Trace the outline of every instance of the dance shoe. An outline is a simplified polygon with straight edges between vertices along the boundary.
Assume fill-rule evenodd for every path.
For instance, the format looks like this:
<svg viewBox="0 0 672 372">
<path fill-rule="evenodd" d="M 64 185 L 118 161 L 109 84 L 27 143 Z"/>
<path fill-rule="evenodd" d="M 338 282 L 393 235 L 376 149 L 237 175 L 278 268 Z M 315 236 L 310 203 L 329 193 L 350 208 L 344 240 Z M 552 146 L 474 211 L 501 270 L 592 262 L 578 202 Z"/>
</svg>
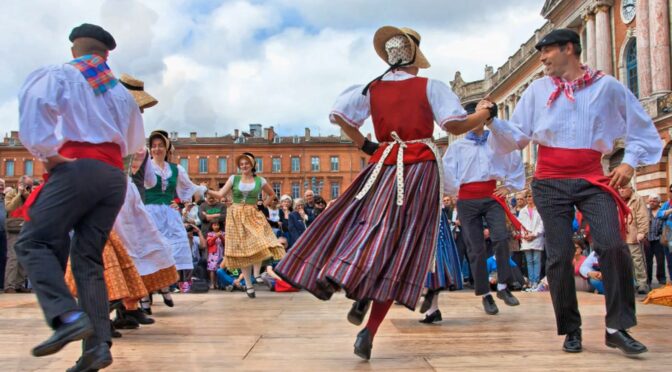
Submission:
<svg viewBox="0 0 672 372">
<path fill-rule="evenodd" d="M 648 351 L 647 347 L 630 336 L 625 330 L 620 330 L 615 333 L 611 334 L 607 332 L 605 334 L 605 342 L 606 346 L 613 348 L 617 348 L 621 350 L 624 354 L 629 355 L 635 355 L 643 353 Z"/>
<path fill-rule="evenodd" d="M 507 287 L 506 289 L 499 291 L 497 291 L 497 297 L 505 302 L 506 305 L 511 306 L 517 306 L 520 304 L 518 300 L 511 292 Z"/>
<path fill-rule="evenodd" d="M 564 341 L 563 346 L 563 351 L 570 353 L 577 353 L 582 351 L 582 333 L 580 327 L 574 331 L 567 334 Z"/>
<path fill-rule="evenodd" d="M 246 293 L 249 298 L 252 299 L 256 298 L 256 295 L 254 287 L 253 286 L 251 287 L 246 289 Z"/>
<path fill-rule="evenodd" d="M 498 313 L 498 308 L 491 294 L 483 297 L 482 302 L 485 312 L 490 315 L 494 315 Z"/>
<path fill-rule="evenodd" d="M 96 371 L 105 368 L 112 364 L 113 360 L 109 347 L 107 343 L 102 343 L 92 349 L 84 352 L 73 367 L 67 369 L 67 372 L 83 372 Z"/>
<path fill-rule="evenodd" d="M 436 291 L 428 290 L 424 297 L 424 299 L 423 303 L 422 303 L 419 311 L 422 313 L 426 313 L 428 311 L 437 292 Z"/>
<path fill-rule="evenodd" d="M 125 318 L 129 318 L 136 321 L 138 323 L 144 325 L 154 324 L 155 320 L 151 318 L 147 317 L 147 315 L 142 311 L 138 309 L 130 311 L 124 311 L 124 316 Z"/>
<path fill-rule="evenodd" d="M 61 324 L 54 332 L 50 338 L 33 348 L 32 354 L 37 357 L 54 354 L 60 350 L 67 344 L 71 342 L 84 339 L 93 334 L 94 330 L 88 316 L 82 312 L 79 317 L 79 318 L 69 323 Z"/>
<path fill-rule="evenodd" d="M 436 322 L 442 321 L 442 316 L 440 310 L 436 310 L 436 311 L 428 315 L 426 315 L 424 319 L 418 321 L 421 323 L 430 324 Z"/>
<path fill-rule="evenodd" d="M 164 304 L 169 307 L 174 307 L 174 303 L 171 294 L 170 296 L 170 292 L 161 292 L 161 296 L 162 294 Z"/>
<path fill-rule="evenodd" d="M 347 320 L 352 324 L 357 326 L 362 324 L 363 320 L 367 313 L 371 304 L 371 300 L 360 300 L 353 303 L 351 308 L 347 315 Z"/>
<path fill-rule="evenodd" d="M 372 342 L 372 338 L 368 329 L 364 327 L 358 334 L 354 346 L 354 353 L 358 356 L 366 360 L 369 360 L 371 356 Z"/>
</svg>

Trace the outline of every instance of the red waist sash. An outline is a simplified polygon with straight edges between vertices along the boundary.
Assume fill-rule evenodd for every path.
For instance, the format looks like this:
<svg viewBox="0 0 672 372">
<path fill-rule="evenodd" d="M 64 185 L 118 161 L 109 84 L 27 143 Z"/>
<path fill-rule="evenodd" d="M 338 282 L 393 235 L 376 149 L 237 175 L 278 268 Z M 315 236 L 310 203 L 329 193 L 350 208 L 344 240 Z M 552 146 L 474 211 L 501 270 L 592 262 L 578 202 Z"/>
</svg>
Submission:
<svg viewBox="0 0 672 372">
<path fill-rule="evenodd" d="M 94 144 L 86 142 L 67 141 L 59 150 L 59 154 L 66 158 L 79 159 L 93 159 L 98 160 L 122 170 L 124 169 L 120 145 L 113 143 L 108 143 Z M 26 221 L 30 221 L 29 210 L 36 200 L 42 188 L 48 181 L 48 172 L 43 175 L 44 182 L 33 190 L 21 208 L 21 213 Z"/>
<path fill-rule="evenodd" d="M 461 184 L 458 193 L 458 199 L 464 200 L 475 199 L 491 198 L 501 205 L 507 217 L 516 230 L 517 231 L 523 230 L 528 231 L 511 211 L 508 207 L 505 200 L 499 196 L 493 194 L 496 188 L 496 180 L 488 180 L 490 181 L 474 182 Z"/>
<path fill-rule="evenodd" d="M 572 149 L 548 147 L 540 145 L 538 147 L 538 157 L 534 179 L 582 179 L 610 194 L 617 206 L 619 217 L 619 223 L 622 234 L 625 235 L 626 218 L 631 213 L 626 203 L 615 189 L 609 185 L 610 179 L 604 175 L 603 169 L 601 163 L 601 153 L 597 151 L 589 149 Z"/>
<path fill-rule="evenodd" d="M 428 146 L 422 143 L 407 143 L 404 152 L 404 164 L 412 164 L 424 161 L 436 161 L 433 151 Z M 397 156 L 399 149 L 399 145 L 395 145 L 386 159 L 384 163 L 386 165 L 396 165 Z M 381 144 L 379 147 L 369 160 L 369 164 L 374 164 L 378 162 L 382 155 L 386 147 L 391 144 Z"/>
</svg>

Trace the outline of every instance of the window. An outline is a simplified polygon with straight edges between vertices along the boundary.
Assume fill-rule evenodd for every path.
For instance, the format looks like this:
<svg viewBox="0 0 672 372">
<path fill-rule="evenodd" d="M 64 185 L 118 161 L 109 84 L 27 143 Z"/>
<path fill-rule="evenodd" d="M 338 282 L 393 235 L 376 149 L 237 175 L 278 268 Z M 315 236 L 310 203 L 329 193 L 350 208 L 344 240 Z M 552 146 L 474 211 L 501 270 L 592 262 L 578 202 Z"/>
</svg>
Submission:
<svg viewBox="0 0 672 372">
<path fill-rule="evenodd" d="M 311 157 L 311 170 L 314 171 L 319 171 L 320 169 L 320 160 L 318 156 L 315 156 Z"/>
<path fill-rule="evenodd" d="M 14 176 L 15 175 L 14 166 L 14 161 L 12 160 L 7 160 L 5 164 L 5 176 L 10 177 Z"/>
<path fill-rule="evenodd" d="M 220 157 L 219 159 L 218 157 L 218 173 L 227 173 L 227 158 Z"/>
<path fill-rule="evenodd" d="M 637 54 L 636 47 L 636 39 L 633 38 L 627 47 L 625 54 L 626 76 L 626 82 L 628 87 L 635 96 L 639 98 L 638 83 Z"/>
<path fill-rule="evenodd" d="M 300 186 L 298 182 L 293 182 L 292 185 L 292 198 L 295 199 L 300 197 Z"/>
<path fill-rule="evenodd" d="M 24 164 L 24 174 L 28 176 L 33 176 L 34 171 L 34 167 L 33 160 L 26 160 Z"/>
<path fill-rule="evenodd" d="M 199 173 L 208 173 L 208 159 L 206 158 L 203 157 L 199 158 Z"/>
<path fill-rule="evenodd" d="M 257 173 L 259 173 L 263 172 L 263 159 L 261 158 L 255 158 L 256 164 L 256 169 Z"/>
<path fill-rule="evenodd" d="M 179 163 L 182 168 L 188 173 L 189 172 L 188 159 L 189 158 L 180 158 Z"/>
<path fill-rule="evenodd" d="M 339 157 L 337 156 L 333 156 L 332 155 L 330 165 L 331 163 L 331 171 L 339 171 Z"/>
<path fill-rule="evenodd" d="M 340 193 L 340 184 L 337 182 L 332 182 L 331 185 L 331 199 L 335 199 L 339 197 Z"/>
<path fill-rule="evenodd" d="M 366 159 L 363 157 L 361 157 L 360 160 L 360 169 L 364 169 L 366 166 Z"/>
<path fill-rule="evenodd" d="M 281 194 L 281 184 L 277 182 L 273 183 L 272 187 L 275 193 L 278 200 Z"/>
<path fill-rule="evenodd" d="M 280 173 L 281 171 L 281 158 L 274 157 L 273 159 L 272 157 L 272 172 L 275 173 Z"/>
<path fill-rule="evenodd" d="M 298 157 L 292 157 L 291 160 L 291 171 L 294 172 L 300 172 L 300 158 Z"/>
</svg>

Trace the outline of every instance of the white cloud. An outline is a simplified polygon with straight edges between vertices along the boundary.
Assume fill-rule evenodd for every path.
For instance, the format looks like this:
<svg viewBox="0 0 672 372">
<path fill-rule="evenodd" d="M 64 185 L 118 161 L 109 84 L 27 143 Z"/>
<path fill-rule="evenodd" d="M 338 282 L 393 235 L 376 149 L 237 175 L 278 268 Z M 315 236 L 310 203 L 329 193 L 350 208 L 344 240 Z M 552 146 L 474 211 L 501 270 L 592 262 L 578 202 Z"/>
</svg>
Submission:
<svg viewBox="0 0 672 372">
<path fill-rule="evenodd" d="M 543 0 L 497 1 L 473 0 L 466 2 L 418 0 L 412 3 L 405 1 L 361 1 L 271 0 L 267 1 L 153 0 L 64 0 L 57 2 L 45 0 L 11 0 L 0 15 L 0 48 L 8 52 L 0 62 L 0 119 L 6 132 L 17 127 L 16 94 L 25 76 L 40 65 L 67 61 L 70 57 L 67 36 L 73 26 L 83 22 L 99 23 L 112 32 L 119 46 L 111 55 L 110 64 L 116 73 L 127 72 L 145 81 L 147 90 L 161 102 L 145 112 L 146 130 L 161 128 L 185 134 L 191 130 L 203 135 L 226 134 L 237 128 L 246 129 L 249 123 L 272 125 L 282 134 L 302 133 L 304 126 L 325 134 L 338 132 L 327 120 L 328 111 L 336 96 L 349 85 L 366 83 L 387 68 L 373 51 L 371 39 L 376 27 L 385 24 L 409 25 L 423 34 L 422 48 L 433 66 L 422 74 L 448 82 L 459 69 L 465 80 L 481 79 L 486 63 L 498 67 L 544 22 L 539 14 Z M 372 131 L 370 124 L 363 130 Z"/>
</svg>

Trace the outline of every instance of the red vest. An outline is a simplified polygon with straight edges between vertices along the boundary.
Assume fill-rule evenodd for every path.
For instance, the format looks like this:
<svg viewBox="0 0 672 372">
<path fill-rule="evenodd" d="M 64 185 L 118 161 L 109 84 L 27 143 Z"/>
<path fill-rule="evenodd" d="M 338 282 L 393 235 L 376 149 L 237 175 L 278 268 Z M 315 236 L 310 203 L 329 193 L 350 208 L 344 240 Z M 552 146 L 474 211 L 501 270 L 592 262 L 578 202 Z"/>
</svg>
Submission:
<svg viewBox="0 0 672 372">
<path fill-rule="evenodd" d="M 415 77 L 406 80 L 398 81 L 378 81 L 373 83 L 370 88 L 370 100 L 371 112 L 375 134 L 378 141 L 385 142 L 392 142 L 391 132 L 395 131 L 403 141 L 408 141 L 433 137 L 434 119 L 432 108 L 427 98 L 427 78 Z M 435 157 L 427 145 L 418 143 L 408 145 L 404 152 L 404 164 L 411 164 L 423 161 L 436 161 Z M 386 165 L 395 165 L 399 146 L 395 146 L 385 161 Z M 369 163 L 377 163 L 387 145 L 381 145 L 370 159 Z"/>
</svg>

